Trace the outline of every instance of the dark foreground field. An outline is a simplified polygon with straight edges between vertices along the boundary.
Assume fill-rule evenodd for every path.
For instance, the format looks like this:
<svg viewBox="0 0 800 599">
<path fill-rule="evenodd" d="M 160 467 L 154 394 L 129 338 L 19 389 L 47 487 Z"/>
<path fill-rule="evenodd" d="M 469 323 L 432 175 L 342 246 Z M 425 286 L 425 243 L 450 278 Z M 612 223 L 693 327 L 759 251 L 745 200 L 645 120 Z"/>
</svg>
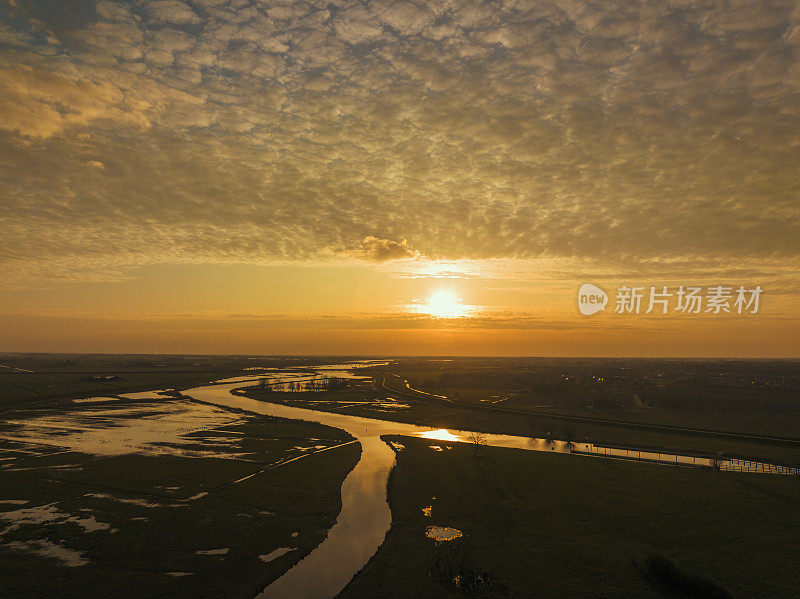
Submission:
<svg viewBox="0 0 800 599">
<path fill-rule="evenodd" d="M 796 567 L 800 560 L 796 526 L 800 513 L 800 482 L 796 478 L 729 473 L 505 449 L 481 447 L 477 458 L 470 445 L 394 437 L 406 449 L 397 453 L 397 465 L 390 478 L 389 497 L 393 519 L 392 528 L 379 552 L 341 594 L 343 598 L 384 597 L 726 597 L 798 597 Z M 427 526 L 458 528 L 464 536 L 453 541 L 436 542 L 425 536 Z M 421 509 L 431 505 L 430 518 Z"/>
<path fill-rule="evenodd" d="M 800 370 L 794 361 L 761 361 L 400 359 L 357 369 L 370 378 L 308 388 L 269 381 L 271 369 L 299 366 L 303 378 L 326 378 L 314 365 L 343 361 L 331 357 L 83 356 L 7 355 L 0 362 L 0 597 L 251 597 L 321 542 L 340 510 L 340 484 L 359 458 L 359 446 L 342 430 L 296 421 L 265 418 L 195 402 L 175 391 L 231 376 L 256 374 L 265 380 L 246 389 L 247 396 L 275 403 L 445 428 L 697 452 L 714 456 L 727 453 L 800 464 Z M 469 445 L 403 438 L 388 490 L 394 520 L 383 547 L 343 592 L 342 597 L 800 597 L 793 575 L 800 558 L 795 529 L 800 513 L 800 480 L 794 477 L 741 474 L 481 447 L 477 458 Z M 424 536 L 429 525 L 462 530 L 461 538 L 438 542 Z M 127 392 L 167 388 L 174 391 L 125 398 Z M 268 469 L 300 454 L 308 456 L 282 467 Z"/>
<path fill-rule="evenodd" d="M 318 545 L 335 521 L 341 507 L 340 488 L 343 480 L 358 460 L 361 448 L 340 430 L 315 424 L 271 418 L 242 416 L 242 423 L 187 434 L 180 444 L 168 444 L 174 452 L 109 455 L 91 455 L 58 449 L 59 432 L 50 440 L 53 445 L 3 442 L 0 452 L 0 596 L 4 598 L 60 597 L 95 598 L 252 597 Z M 106 416 L 108 427 L 120 426 L 112 416 Z M 309 454 L 282 467 L 280 461 Z M 245 476 L 276 466 L 256 476 L 234 483 Z M 333 449 L 311 453 L 324 446 Z"/>
</svg>

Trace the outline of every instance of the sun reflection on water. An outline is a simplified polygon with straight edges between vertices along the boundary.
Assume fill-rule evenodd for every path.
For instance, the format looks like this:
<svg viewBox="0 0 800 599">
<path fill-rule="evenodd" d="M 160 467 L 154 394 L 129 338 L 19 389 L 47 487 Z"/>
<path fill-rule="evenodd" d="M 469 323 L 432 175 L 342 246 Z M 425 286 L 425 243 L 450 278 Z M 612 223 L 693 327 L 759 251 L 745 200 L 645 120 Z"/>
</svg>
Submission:
<svg viewBox="0 0 800 599">
<path fill-rule="evenodd" d="M 464 441 L 460 436 L 452 434 L 446 429 L 438 429 L 436 430 L 426 431 L 418 434 L 422 438 L 435 440 L 448 441 Z"/>
</svg>

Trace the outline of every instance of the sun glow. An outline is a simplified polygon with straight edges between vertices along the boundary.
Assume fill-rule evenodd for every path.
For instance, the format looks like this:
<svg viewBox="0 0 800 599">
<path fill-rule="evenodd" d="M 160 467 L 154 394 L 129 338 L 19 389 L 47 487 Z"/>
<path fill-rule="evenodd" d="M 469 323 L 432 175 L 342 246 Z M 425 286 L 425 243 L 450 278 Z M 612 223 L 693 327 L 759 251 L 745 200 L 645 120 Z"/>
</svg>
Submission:
<svg viewBox="0 0 800 599">
<path fill-rule="evenodd" d="M 462 304 L 460 298 L 456 297 L 450 290 L 439 290 L 430 296 L 425 303 L 420 306 L 420 312 L 427 314 L 435 318 L 457 318 L 466 316 L 471 313 L 470 307 Z"/>
</svg>

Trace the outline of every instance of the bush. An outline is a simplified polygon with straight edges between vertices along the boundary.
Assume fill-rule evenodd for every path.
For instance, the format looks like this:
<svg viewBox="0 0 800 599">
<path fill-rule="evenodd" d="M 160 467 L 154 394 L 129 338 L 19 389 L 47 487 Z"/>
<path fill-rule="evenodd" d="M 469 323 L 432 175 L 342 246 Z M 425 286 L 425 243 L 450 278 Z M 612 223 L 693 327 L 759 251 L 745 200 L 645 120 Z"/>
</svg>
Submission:
<svg viewBox="0 0 800 599">
<path fill-rule="evenodd" d="M 507 588 L 494 573 L 479 566 L 473 557 L 465 540 L 460 539 L 455 541 L 437 542 L 434 552 L 433 564 L 430 570 L 430 575 L 442 585 L 460 590 L 462 594 L 472 597 L 501 598 L 511 597 Z"/>
<path fill-rule="evenodd" d="M 683 571 L 675 564 L 667 558 L 657 555 L 651 555 L 645 561 L 644 565 L 636 564 L 637 569 L 656 587 L 670 597 L 686 599 L 731 599 L 730 593 L 712 581 Z"/>
</svg>

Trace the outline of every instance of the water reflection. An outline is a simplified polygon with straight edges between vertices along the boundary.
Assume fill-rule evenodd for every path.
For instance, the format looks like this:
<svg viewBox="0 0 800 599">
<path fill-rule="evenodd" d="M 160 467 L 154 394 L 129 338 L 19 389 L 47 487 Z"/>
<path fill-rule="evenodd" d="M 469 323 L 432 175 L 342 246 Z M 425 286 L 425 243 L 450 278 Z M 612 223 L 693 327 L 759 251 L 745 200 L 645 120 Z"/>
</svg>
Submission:
<svg viewBox="0 0 800 599">
<path fill-rule="evenodd" d="M 269 562 L 290 552 L 295 550 L 297 548 L 289 547 L 282 547 L 275 550 L 268 554 L 259 556 L 260 561 Z"/>
<path fill-rule="evenodd" d="M 461 436 L 453 434 L 446 429 L 439 429 L 435 430 L 427 431 L 418 434 L 419 437 L 427 439 L 458 442 L 464 440 Z"/>
<path fill-rule="evenodd" d="M 0 439 L 21 444 L 35 444 L 42 447 L 53 446 L 61 449 L 108 456 L 136 453 L 152 455 L 174 455 L 190 457 L 246 457 L 244 452 L 235 455 L 236 439 L 217 437 L 206 439 L 201 446 L 190 434 L 244 422 L 243 418 L 212 406 L 170 399 L 156 403 L 127 403 L 113 407 L 102 404 L 96 407 L 83 408 L 62 412 L 53 411 L 45 414 L 30 414 L 22 418 L 5 420 Z M 164 397 L 150 392 L 146 394 L 126 394 L 125 399 L 143 400 Z"/>
<path fill-rule="evenodd" d="M 335 524 L 330 530 L 325 540 L 300 562 L 262 592 L 257 599 L 280 598 L 329 598 L 339 593 L 355 574 L 374 554 L 382 543 L 391 522 L 391 516 L 386 497 L 386 485 L 388 474 L 394 464 L 394 452 L 376 436 L 365 437 L 358 438 L 362 446 L 362 458 L 345 480 L 342 487 L 342 509 Z"/>
<path fill-rule="evenodd" d="M 450 541 L 463 536 L 462 531 L 451 527 L 429 526 L 426 531 L 426 536 L 436 541 Z"/>
</svg>

